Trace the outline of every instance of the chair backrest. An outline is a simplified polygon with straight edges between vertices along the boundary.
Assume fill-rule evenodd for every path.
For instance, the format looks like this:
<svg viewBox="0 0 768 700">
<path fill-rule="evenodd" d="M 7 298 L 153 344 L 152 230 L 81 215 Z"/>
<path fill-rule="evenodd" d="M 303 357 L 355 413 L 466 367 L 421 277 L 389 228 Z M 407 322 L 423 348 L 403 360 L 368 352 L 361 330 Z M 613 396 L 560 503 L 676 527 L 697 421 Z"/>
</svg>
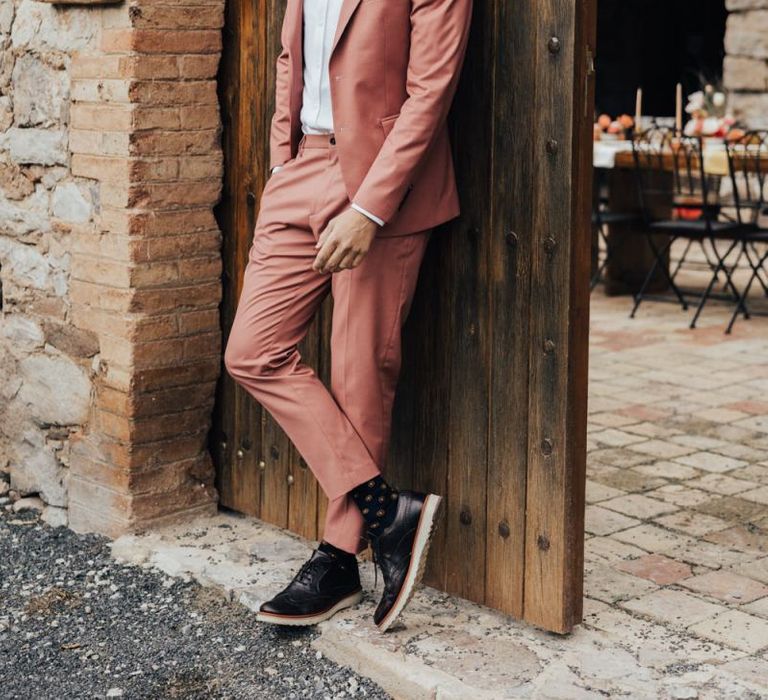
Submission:
<svg viewBox="0 0 768 700">
<path fill-rule="evenodd" d="M 768 202 L 768 129 L 748 130 L 744 135 L 727 141 L 726 146 L 734 209 L 740 225 L 756 225 Z"/>
<path fill-rule="evenodd" d="M 672 128 L 656 126 L 634 136 L 632 141 L 639 200 L 645 223 L 650 223 L 659 218 L 654 215 L 654 208 L 662 200 L 672 205 L 674 217 L 680 219 L 693 219 L 705 222 L 708 229 L 718 215 L 717 202 L 720 182 L 719 177 L 706 174 L 704 169 L 703 144 L 700 137 L 679 135 Z"/>
<path fill-rule="evenodd" d="M 632 146 L 637 193 L 642 215 L 647 225 L 657 218 L 653 212 L 653 205 L 658 199 L 669 195 L 665 185 L 665 154 L 669 149 L 673 135 L 673 131 L 665 127 L 654 126 L 644 131 L 634 133 L 632 139 Z"/>
</svg>

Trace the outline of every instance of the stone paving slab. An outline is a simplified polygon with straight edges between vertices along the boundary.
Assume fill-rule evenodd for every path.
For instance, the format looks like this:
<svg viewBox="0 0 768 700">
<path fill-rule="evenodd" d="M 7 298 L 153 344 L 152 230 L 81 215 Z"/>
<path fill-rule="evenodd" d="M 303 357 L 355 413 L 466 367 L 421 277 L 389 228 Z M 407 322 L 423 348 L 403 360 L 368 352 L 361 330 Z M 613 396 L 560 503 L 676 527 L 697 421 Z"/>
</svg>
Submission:
<svg viewBox="0 0 768 700">
<path fill-rule="evenodd" d="M 688 578 L 692 575 L 691 568 L 688 564 L 659 554 L 648 554 L 619 564 L 617 568 L 633 575 L 648 579 L 658 585 L 668 585 Z"/>
</svg>

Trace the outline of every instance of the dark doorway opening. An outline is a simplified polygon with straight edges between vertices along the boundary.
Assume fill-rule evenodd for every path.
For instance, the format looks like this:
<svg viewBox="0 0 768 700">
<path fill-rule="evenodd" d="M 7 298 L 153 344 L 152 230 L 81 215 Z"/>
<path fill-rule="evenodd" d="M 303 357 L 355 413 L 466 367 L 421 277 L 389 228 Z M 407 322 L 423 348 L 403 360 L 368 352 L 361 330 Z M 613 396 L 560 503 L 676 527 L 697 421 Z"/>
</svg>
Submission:
<svg viewBox="0 0 768 700">
<path fill-rule="evenodd" d="M 675 85 L 682 82 L 684 95 L 692 94 L 706 83 L 719 85 L 723 77 L 724 39 L 727 13 L 724 0 L 598 0 L 596 112 L 614 115 L 634 113 L 636 88 L 643 87 L 643 113 L 656 116 L 673 116 L 675 109 Z"/>
</svg>

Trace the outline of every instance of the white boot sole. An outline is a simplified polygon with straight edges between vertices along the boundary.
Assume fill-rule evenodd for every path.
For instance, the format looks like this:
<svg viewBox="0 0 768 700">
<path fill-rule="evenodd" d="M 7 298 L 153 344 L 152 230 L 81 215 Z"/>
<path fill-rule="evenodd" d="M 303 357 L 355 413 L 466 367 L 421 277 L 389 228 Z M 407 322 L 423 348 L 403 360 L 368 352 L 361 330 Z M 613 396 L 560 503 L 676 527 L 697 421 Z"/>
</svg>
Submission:
<svg viewBox="0 0 768 700">
<path fill-rule="evenodd" d="M 276 625 L 289 626 L 307 626 L 317 624 L 328 619 L 341 610 L 358 604 L 363 599 L 363 592 L 361 590 L 341 600 L 331 608 L 323 612 L 310 615 L 300 616 L 285 616 L 264 612 L 258 612 L 256 618 L 258 621 Z"/>
<path fill-rule="evenodd" d="M 397 599 L 388 613 L 377 625 L 380 631 L 384 632 L 391 626 L 409 602 L 416 588 L 423 576 L 430 544 L 434 529 L 437 514 L 443 498 L 434 494 L 429 494 L 426 498 L 420 517 L 408 571 L 404 582 Z"/>
</svg>

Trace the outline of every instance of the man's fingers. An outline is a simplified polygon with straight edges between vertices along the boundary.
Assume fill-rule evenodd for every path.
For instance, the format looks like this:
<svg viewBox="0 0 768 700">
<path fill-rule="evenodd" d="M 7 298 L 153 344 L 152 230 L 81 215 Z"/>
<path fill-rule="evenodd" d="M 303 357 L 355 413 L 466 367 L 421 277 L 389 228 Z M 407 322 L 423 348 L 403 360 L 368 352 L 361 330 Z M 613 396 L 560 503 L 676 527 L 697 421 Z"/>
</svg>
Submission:
<svg viewBox="0 0 768 700">
<path fill-rule="evenodd" d="M 324 230 L 320 234 L 316 243 L 315 249 L 320 249 L 325 243 L 332 231 L 334 223 L 334 219 L 332 219 L 326 226 Z"/>
<path fill-rule="evenodd" d="M 336 270 L 340 270 L 351 269 L 354 265 L 354 261 L 359 254 L 353 250 L 349 250 L 340 261 L 336 267 Z"/>
<path fill-rule="evenodd" d="M 338 241 L 333 238 L 329 238 L 324 242 L 317 255 L 313 264 L 313 269 L 319 272 L 323 272 L 330 257 L 338 246 Z"/>
<path fill-rule="evenodd" d="M 350 249 L 342 245 L 338 245 L 328 259 L 324 266 L 323 271 L 330 272 L 336 271 L 340 262 L 351 252 Z"/>
<path fill-rule="evenodd" d="M 353 269 L 360 265 L 365 258 L 367 251 L 355 251 L 353 250 L 348 253 L 337 267 L 337 270 Z"/>
<path fill-rule="evenodd" d="M 318 237 L 315 247 L 318 252 L 312 266 L 315 271 L 322 273 L 330 273 L 343 269 L 348 269 L 359 264 L 369 247 L 375 234 L 375 225 L 372 221 L 353 209 L 350 209 L 331 220 Z"/>
</svg>

